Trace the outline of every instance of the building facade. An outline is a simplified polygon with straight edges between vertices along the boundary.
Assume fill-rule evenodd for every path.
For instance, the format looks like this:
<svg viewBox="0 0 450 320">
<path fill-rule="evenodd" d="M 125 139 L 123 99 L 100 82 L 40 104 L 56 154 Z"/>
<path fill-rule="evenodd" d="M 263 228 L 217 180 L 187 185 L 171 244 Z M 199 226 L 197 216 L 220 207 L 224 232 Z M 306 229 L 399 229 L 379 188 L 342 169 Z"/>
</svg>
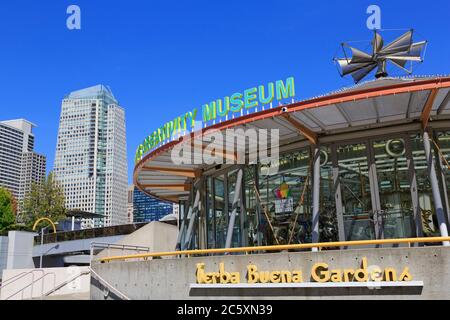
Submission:
<svg viewBox="0 0 450 320">
<path fill-rule="evenodd" d="M 133 188 L 133 222 L 138 223 L 143 222 L 158 221 L 165 216 L 173 213 L 173 204 L 165 201 L 162 201 L 153 197 L 147 195 L 136 188 Z"/>
<path fill-rule="evenodd" d="M 24 199 L 26 195 L 31 189 L 31 185 L 35 182 L 40 182 L 45 179 L 46 169 L 46 164 L 47 160 L 45 156 L 38 154 L 34 152 L 24 152 L 22 155 L 22 160 L 20 174 L 19 199 Z"/>
<path fill-rule="evenodd" d="M 133 204 L 133 199 L 134 187 L 135 186 L 131 185 L 128 187 L 127 200 L 127 223 L 133 223 L 134 219 L 133 214 L 134 205 Z"/>
<path fill-rule="evenodd" d="M 98 85 L 73 92 L 63 99 L 62 104 L 54 167 L 55 178 L 61 183 L 66 199 L 66 207 L 94 213 L 104 215 L 104 218 L 85 220 L 82 228 L 109 226 L 127 223 L 127 169 L 125 119 L 125 113 L 123 108 L 119 106 L 110 89 L 102 85 Z"/>
<path fill-rule="evenodd" d="M 46 174 L 46 157 L 33 151 L 34 147 L 34 135 L 32 131 L 35 125 L 28 121 L 23 119 L 15 119 L 17 120 L 0 121 L 0 185 L 10 190 L 15 197 L 20 203 L 24 198 L 26 193 L 30 191 L 32 183 L 38 183 L 44 179 Z"/>
<path fill-rule="evenodd" d="M 221 248 L 343 241 L 352 241 L 442 236 L 447 238 L 450 225 L 450 151 L 449 147 L 450 77 L 405 78 L 382 78 L 304 101 L 287 101 L 276 107 L 265 105 L 254 107 L 241 116 L 217 118 L 204 125 L 204 130 L 190 134 L 197 139 L 203 135 L 205 142 L 211 141 L 210 134 L 240 129 L 242 134 L 236 140 L 245 141 L 243 152 L 244 163 L 238 163 L 236 155 L 237 144 L 226 141 L 222 149 L 233 158 L 231 162 L 209 164 L 196 162 L 200 157 L 194 152 L 180 163 L 174 163 L 173 157 L 182 145 L 189 146 L 191 139 L 173 139 L 157 145 L 136 162 L 135 185 L 147 194 L 178 203 L 189 210 L 180 210 L 181 229 L 177 249 Z M 252 128 L 278 131 L 278 153 L 271 161 L 249 161 L 252 152 L 249 146 L 258 146 L 257 153 L 266 155 L 274 151 L 259 141 L 260 135 L 252 135 Z M 164 183 L 158 182 L 163 174 L 166 179 Z"/>
</svg>

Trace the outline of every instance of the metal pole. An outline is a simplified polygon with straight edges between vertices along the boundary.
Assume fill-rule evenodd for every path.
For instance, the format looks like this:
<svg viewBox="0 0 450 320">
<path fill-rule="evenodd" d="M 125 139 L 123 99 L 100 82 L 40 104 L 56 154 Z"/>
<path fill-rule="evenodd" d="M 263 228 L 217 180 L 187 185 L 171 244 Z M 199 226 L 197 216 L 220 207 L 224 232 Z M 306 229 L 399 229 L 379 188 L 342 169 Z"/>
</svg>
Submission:
<svg viewBox="0 0 450 320">
<path fill-rule="evenodd" d="M 314 145 L 313 172 L 313 196 L 312 229 L 312 243 L 319 243 L 319 209 L 320 187 L 320 149 L 318 145 Z M 318 248 L 314 247 L 311 251 L 318 251 Z"/>
<path fill-rule="evenodd" d="M 182 249 L 188 248 L 191 241 L 194 224 L 198 210 L 198 207 L 200 199 L 200 194 L 199 190 L 197 190 L 195 199 L 194 204 L 192 208 L 192 213 L 190 219 L 188 216 L 189 220 L 189 223 L 185 241 L 184 246 Z"/>
<path fill-rule="evenodd" d="M 426 159 L 427 157 L 428 171 L 431 185 L 436 214 L 438 221 L 441 236 L 446 237 L 448 236 L 448 232 L 446 224 L 444 215 L 443 206 L 440 194 L 438 181 L 435 169 L 435 164 L 433 155 L 431 149 L 428 131 L 424 130 L 423 133 L 423 137 Z M 449 246 L 450 242 L 448 241 L 443 241 L 443 246 Z"/>
<path fill-rule="evenodd" d="M 189 196 L 187 202 L 185 202 L 182 215 L 182 220 L 177 239 L 175 250 L 181 250 L 183 237 L 185 232 L 185 227 L 187 218 L 188 218 L 191 213 L 192 207 L 191 202 L 192 204 L 193 194 L 193 190 L 191 190 L 189 194 Z M 178 216 L 180 217 L 181 212 Z"/>
<path fill-rule="evenodd" d="M 75 216 L 72 216 L 72 220 L 71 231 L 74 231 L 75 223 Z"/>
<path fill-rule="evenodd" d="M 187 217 L 191 214 L 192 210 L 192 206 L 189 206 L 188 213 L 184 215 L 183 220 L 179 229 L 178 238 L 177 236 L 176 250 L 181 250 L 181 244 L 182 238 L 185 228 L 186 221 Z"/>
<path fill-rule="evenodd" d="M 243 173 L 243 172 L 242 168 L 238 171 L 237 178 L 232 207 L 232 211 L 229 222 L 226 240 L 225 247 L 226 248 L 230 248 L 232 239 L 234 225 L 235 223 L 235 219 L 237 211 L 237 207 L 239 202 L 240 196 L 241 185 Z"/>
<path fill-rule="evenodd" d="M 42 268 L 43 251 L 43 236 L 44 228 L 41 228 L 41 242 L 40 263 L 39 268 Z"/>
</svg>

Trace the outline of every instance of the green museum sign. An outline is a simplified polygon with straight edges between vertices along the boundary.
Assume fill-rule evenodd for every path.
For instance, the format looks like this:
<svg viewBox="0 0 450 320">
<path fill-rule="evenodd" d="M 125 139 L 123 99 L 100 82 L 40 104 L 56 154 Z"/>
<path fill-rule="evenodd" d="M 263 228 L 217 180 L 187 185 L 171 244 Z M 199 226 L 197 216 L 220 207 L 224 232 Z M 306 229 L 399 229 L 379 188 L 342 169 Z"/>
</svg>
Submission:
<svg viewBox="0 0 450 320">
<path fill-rule="evenodd" d="M 220 118 L 228 119 L 228 117 L 234 118 L 237 113 L 239 116 L 243 114 L 243 110 L 249 111 L 260 106 L 270 105 L 274 101 L 280 101 L 284 99 L 295 97 L 295 85 L 293 77 L 289 77 L 285 81 L 281 80 L 271 82 L 266 85 L 261 85 L 247 89 L 242 92 L 237 92 L 223 98 L 215 100 L 201 106 L 201 112 L 196 108 L 179 116 L 160 127 L 151 134 L 138 146 L 135 157 L 135 162 L 140 161 L 145 154 L 160 144 L 170 139 L 175 135 L 182 135 L 187 132 L 193 132 L 197 119 L 201 117 L 201 121 L 205 124 Z"/>
</svg>

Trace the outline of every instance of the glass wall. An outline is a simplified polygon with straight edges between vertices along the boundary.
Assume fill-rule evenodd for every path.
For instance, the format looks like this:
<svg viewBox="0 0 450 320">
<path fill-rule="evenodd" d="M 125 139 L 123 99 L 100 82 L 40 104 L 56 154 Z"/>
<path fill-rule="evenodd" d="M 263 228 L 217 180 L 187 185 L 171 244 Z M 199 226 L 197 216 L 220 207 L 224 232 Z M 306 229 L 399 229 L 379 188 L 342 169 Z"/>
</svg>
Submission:
<svg viewBox="0 0 450 320">
<path fill-rule="evenodd" d="M 214 193 L 215 191 L 214 200 L 215 223 L 216 235 L 216 247 L 221 248 L 225 247 L 227 229 L 228 225 L 228 213 L 226 212 L 225 201 L 225 186 L 224 175 L 219 175 L 213 179 L 214 183 Z"/>
<path fill-rule="evenodd" d="M 372 143 L 374 153 L 376 168 L 380 206 L 380 210 L 382 217 L 384 232 L 384 238 L 401 238 L 414 236 L 413 211 L 410 180 L 408 164 L 406 154 L 406 145 L 404 139 L 399 138 L 387 139 L 377 140 Z"/>
<path fill-rule="evenodd" d="M 321 166 L 320 173 L 320 198 L 319 203 L 320 203 L 319 226 L 319 242 L 325 242 L 338 241 L 338 230 L 337 211 L 335 199 L 335 190 L 333 174 L 333 167 L 331 151 L 330 147 L 321 147 L 320 162 Z"/>
<path fill-rule="evenodd" d="M 319 242 L 337 241 L 342 238 L 348 241 L 383 238 L 402 238 L 415 236 L 415 211 L 420 215 L 421 225 L 425 236 L 440 236 L 437 224 L 422 135 L 405 133 L 394 136 L 368 138 L 355 142 L 321 146 L 320 159 Z M 198 223 L 205 225 L 201 228 L 194 228 L 203 235 L 193 237 L 194 243 L 200 238 L 200 247 L 215 248 L 225 247 L 229 221 L 235 206 L 236 210 L 231 247 L 307 243 L 311 242 L 312 218 L 312 151 L 309 146 L 280 155 L 279 161 L 269 167 L 261 164 L 243 167 L 242 189 L 237 198 L 237 203 L 233 204 L 238 174 L 242 167 L 234 166 L 214 173 L 204 178 L 204 197 L 205 209 Z M 447 163 L 450 158 L 450 131 L 435 133 L 437 160 L 441 159 L 443 167 L 439 174 L 442 194 L 450 198 L 450 168 Z M 443 203 L 448 207 L 448 198 L 443 198 Z"/>
<path fill-rule="evenodd" d="M 445 190 L 447 198 L 446 204 L 449 205 L 450 197 L 450 131 L 442 131 L 436 133 L 438 147 L 439 145 L 438 155 L 441 159 L 442 167 L 442 172 L 444 180 L 442 187 Z M 447 212 L 449 209 L 447 206 Z M 449 215 L 449 211 L 447 214 Z"/>
<path fill-rule="evenodd" d="M 369 177 L 368 162 L 368 152 L 366 143 L 360 143 L 358 144 L 350 144 L 342 145 L 337 147 L 337 154 L 340 184 L 344 222 L 345 237 L 347 241 L 356 240 L 366 240 L 375 238 L 373 222 L 372 223 L 373 212 Z"/>
<path fill-rule="evenodd" d="M 431 186 L 428 174 L 428 168 L 424 148 L 423 138 L 421 134 L 415 134 L 411 136 L 411 144 L 417 184 L 417 188 L 419 200 L 419 205 L 422 222 L 422 225 L 424 236 L 439 236 L 439 230 L 434 206 Z"/>
<path fill-rule="evenodd" d="M 227 181 L 228 185 L 228 198 L 227 196 L 228 207 L 227 205 L 229 220 L 233 213 L 234 207 L 236 208 L 234 224 L 233 229 L 233 234 L 232 238 L 231 247 L 245 246 L 245 241 L 241 241 L 242 239 L 242 228 L 244 227 L 241 223 L 241 212 L 242 212 L 240 204 L 240 200 L 241 194 L 237 196 L 237 202 L 234 206 L 233 202 L 235 198 L 236 185 L 237 181 L 238 173 L 239 169 L 235 169 L 228 173 L 228 177 Z M 227 227 L 228 230 L 228 224 Z"/>
<path fill-rule="evenodd" d="M 214 192 L 212 184 L 213 184 L 213 178 L 209 176 L 206 180 L 207 185 L 206 186 L 206 219 L 207 241 L 207 249 L 216 248 L 215 238 L 216 232 L 215 226 L 216 227 L 215 215 L 214 206 Z"/>
<path fill-rule="evenodd" d="M 300 150 L 294 153 L 285 154 L 280 156 L 279 163 L 277 171 L 267 167 L 261 167 L 259 177 L 259 189 L 261 200 L 262 211 L 261 218 L 261 228 L 263 231 L 263 245 L 303 243 L 311 242 L 311 216 L 312 210 L 311 206 L 310 147 Z"/>
<path fill-rule="evenodd" d="M 256 192 L 257 182 L 256 180 L 257 176 L 257 166 L 253 165 L 248 167 L 244 169 L 244 193 L 245 197 L 244 201 L 246 216 L 247 241 L 247 246 L 256 246 L 261 245 L 262 241 L 262 231 L 259 223 L 261 210 L 258 204 L 257 196 Z"/>
</svg>

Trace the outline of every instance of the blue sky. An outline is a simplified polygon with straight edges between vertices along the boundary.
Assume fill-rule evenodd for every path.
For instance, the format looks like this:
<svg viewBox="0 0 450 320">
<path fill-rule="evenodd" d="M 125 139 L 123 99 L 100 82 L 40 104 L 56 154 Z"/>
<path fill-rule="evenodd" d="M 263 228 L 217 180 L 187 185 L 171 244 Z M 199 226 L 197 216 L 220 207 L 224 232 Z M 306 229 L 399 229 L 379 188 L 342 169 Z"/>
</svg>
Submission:
<svg viewBox="0 0 450 320">
<path fill-rule="evenodd" d="M 446 0 L 431 0 L 425 6 L 423 1 L 248 1 L 238 0 L 172 1 L 134 0 L 123 1 L 85 0 L 55 0 L 27 1 L 0 1 L 0 119 L 25 118 L 36 123 L 36 150 L 48 157 L 48 170 L 52 169 L 55 149 L 61 101 L 64 96 L 71 91 L 100 83 L 109 85 L 126 112 L 129 177 L 131 182 L 135 149 L 147 135 L 160 125 L 183 113 L 210 101 L 250 87 L 291 76 L 295 76 L 297 99 L 303 99 L 352 84 L 350 79 L 340 78 L 332 61 L 340 42 L 350 40 L 370 40 L 371 33 L 366 26 L 366 8 L 372 4 L 380 5 L 382 12 L 382 29 L 415 28 L 417 40 L 429 40 L 426 61 L 417 69 L 416 74 L 450 74 L 450 2 Z M 81 30 L 67 30 L 66 25 L 66 8 L 74 3 L 81 8 Z M 401 32 L 388 31 L 387 35 L 398 36 Z"/>
</svg>

